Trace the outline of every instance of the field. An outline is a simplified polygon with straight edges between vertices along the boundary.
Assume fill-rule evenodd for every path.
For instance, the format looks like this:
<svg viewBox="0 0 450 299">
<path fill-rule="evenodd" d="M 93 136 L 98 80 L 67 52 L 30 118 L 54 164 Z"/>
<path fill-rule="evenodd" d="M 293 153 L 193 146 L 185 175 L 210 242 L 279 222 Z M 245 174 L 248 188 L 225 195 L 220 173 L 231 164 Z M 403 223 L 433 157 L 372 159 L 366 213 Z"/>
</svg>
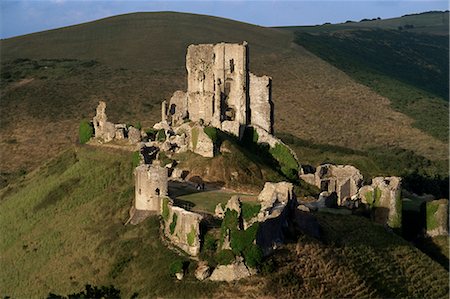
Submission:
<svg viewBox="0 0 450 299">
<path fill-rule="evenodd" d="M 282 248 L 264 263 L 263 276 L 256 276 L 237 283 L 223 284 L 196 281 L 192 274 L 196 264 L 192 261 L 186 279 L 180 282 L 169 275 L 169 266 L 172 261 L 185 258 L 166 248 L 159 236 L 159 219 L 154 215 L 138 226 L 125 225 L 134 194 L 131 153 L 83 146 L 69 149 L 60 155 L 1 191 L 0 210 L 0 247 L 3 269 L 0 273 L 1 296 L 36 298 L 45 296 L 49 293 L 64 294 L 79 292 L 88 284 L 101 286 L 112 285 L 126 298 L 136 293 L 140 297 L 204 297 L 222 298 L 226 296 L 289 298 L 324 296 L 351 297 L 392 297 L 395 293 L 407 297 L 438 298 L 448 296 L 448 272 L 440 265 L 399 237 L 361 217 L 318 214 L 318 220 L 323 229 L 323 237 L 319 241 L 303 235 L 299 240 Z M 208 196 L 206 192 L 194 195 Z M 200 204 L 203 198 L 195 196 Z"/>
</svg>

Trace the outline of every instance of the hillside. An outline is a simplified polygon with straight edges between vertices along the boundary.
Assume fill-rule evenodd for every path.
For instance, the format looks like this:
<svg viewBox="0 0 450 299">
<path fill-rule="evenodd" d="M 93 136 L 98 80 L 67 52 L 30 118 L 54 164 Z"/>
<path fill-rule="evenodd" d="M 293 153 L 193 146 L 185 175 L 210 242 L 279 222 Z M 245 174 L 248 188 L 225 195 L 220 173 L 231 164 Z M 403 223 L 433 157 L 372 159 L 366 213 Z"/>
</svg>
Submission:
<svg viewBox="0 0 450 299">
<path fill-rule="evenodd" d="M 181 282 L 170 276 L 168 264 L 179 257 L 161 242 L 158 230 L 159 226 L 157 217 L 151 217 L 138 226 L 124 225 L 134 196 L 131 156 L 129 152 L 115 151 L 84 146 L 69 149 L 54 159 L 46 163 L 16 183 L 2 190 L 0 194 L 0 245 L 2 270 L 0 274 L 0 295 L 15 298 L 44 297 L 50 292 L 58 294 L 67 294 L 81 291 L 87 283 L 95 285 L 114 285 L 126 299 L 135 293 L 139 297 L 247 297 L 290 298 L 323 296 L 328 297 L 389 297 L 393 296 L 439 298 L 448 296 L 448 271 L 402 239 L 364 218 L 353 216 L 318 214 L 318 220 L 323 229 L 323 237 L 320 241 L 302 235 L 299 240 L 282 248 L 266 261 L 262 276 L 255 276 L 238 283 L 224 283 L 198 282 L 192 275 L 196 262 L 191 262 L 188 275 Z"/>
<path fill-rule="evenodd" d="M 263 27 L 207 16 L 164 12 L 166 13 L 141 13 L 118 16 L 69 27 L 7 39 L 0 42 L 2 66 L 1 72 L 2 114 L 0 130 L 1 170 L 5 183 L 39 165 L 41 161 L 53 156 L 76 140 L 77 127 L 81 118 L 92 118 L 98 98 L 108 102 L 107 114 L 113 122 L 139 123 L 148 127 L 160 118 L 160 101 L 171 96 L 172 92 L 186 87 L 184 61 L 186 46 L 191 43 L 248 41 L 252 71 L 259 75 L 266 74 L 273 77 L 273 98 L 275 106 L 275 132 L 287 133 L 313 144 L 324 144 L 360 151 L 385 150 L 395 148 L 413 151 L 415 155 L 446 165 L 448 146 L 446 142 L 430 135 L 428 131 L 416 125 L 414 118 L 393 109 L 389 99 L 353 79 L 337 68 L 293 42 L 295 37 L 292 32 Z M 423 111 L 435 111 L 440 115 L 446 111 L 441 105 L 434 106 L 432 101 L 424 101 Z"/>
<path fill-rule="evenodd" d="M 442 12 L 440 11 L 432 11 L 428 12 L 405 15 L 400 17 L 384 19 L 378 18 L 358 20 L 349 20 L 344 23 L 334 24 L 327 23 L 322 25 L 314 26 L 299 26 L 277 27 L 293 31 L 300 30 L 306 32 L 331 32 L 343 30 L 366 29 L 377 29 L 400 30 L 411 32 L 441 35 L 449 35 L 449 11 Z"/>
</svg>

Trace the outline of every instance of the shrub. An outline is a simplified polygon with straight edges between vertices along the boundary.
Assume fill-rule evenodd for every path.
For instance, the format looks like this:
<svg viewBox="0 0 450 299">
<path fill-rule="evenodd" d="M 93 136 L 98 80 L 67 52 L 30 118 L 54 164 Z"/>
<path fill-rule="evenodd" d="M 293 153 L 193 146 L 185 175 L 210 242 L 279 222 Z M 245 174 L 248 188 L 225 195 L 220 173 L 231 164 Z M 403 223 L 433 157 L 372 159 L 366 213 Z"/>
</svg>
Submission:
<svg viewBox="0 0 450 299">
<path fill-rule="evenodd" d="M 153 128 L 149 128 L 151 129 L 147 129 L 145 132 L 150 140 L 154 140 L 156 139 L 156 135 L 158 131 Z"/>
<path fill-rule="evenodd" d="M 174 234 L 177 222 L 177 219 L 178 217 L 176 213 L 173 213 L 172 221 L 169 227 L 170 229 L 170 233 L 173 234 Z"/>
<path fill-rule="evenodd" d="M 176 260 L 170 264 L 169 269 L 171 275 L 175 275 L 177 273 L 182 273 L 183 271 L 183 266 L 184 262 L 181 260 Z"/>
<path fill-rule="evenodd" d="M 224 241 L 224 240 L 226 233 L 228 229 L 231 231 L 236 230 L 238 226 L 239 222 L 238 215 L 236 211 L 234 210 L 229 210 L 229 209 L 224 213 L 224 218 L 221 225 L 221 234 L 220 239 L 221 245 Z"/>
<path fill-rule="evenodd" d="M 232 251 L 228 249 L 224 250 L 222 250 L 217 253 L 215 257 L 216 262 L 221 265 L 228 265 L 232 263 L 235 259 L 235 257 Z"/>
<path fill-rule="evenodd" d="M 142 126 L 140 122 L 137 122 L 134 127 L 139 130 L 143 129 L 142 128 Z"/>
<path fill-rule="evenodd" d="M 164 166 L 173 162 L 172 161 L 169 157 L 168 158 L 165 152 L 161 151 L 160 150 L 158 157 L 159 161 L 161 162 L 161 166 Z"/>
<path fill-rule="evenodd" d="M 242 205 L 242 216 L 245 220 L 249 220 L 258 214 L 261 208 L 261 205 L 259 204 L 256 205 L 243 202 Z"/>
<path fill-rule="evenodd" d="M 246 249 L 252 245 L 256 238 L 256 235 L 259 227 L 259 223 L 254 223 L 254 224 L 245 230 L 233 230 L 231 233 L 231 247 L 234 253 L 236 254 L 240 254 L 242 255 Z"/>
<path fill-rule="evenodd" d="M 243 253 L 244 255 L 245 263 L 249 266 L 254 268 L 260 265 L 263 257 L 263 254 L 261 249 L 258 245 L 254 244 L 252 244 L 246 248 Z"/>
<path fill-rule="evenodd" d="M 218 241 L 214 236 L 210 234 L 206 234 L 204 240 L 204 247 L 203 247 L 205 250 L 214 251 L 217 249 L 217 241 Z"/>
<path fill-rule="evenodd" d="M 92 124 L 88 121 L 86 120 L 84 120 L 80 122 L 79 129 L 79 140 L 81 144 L 84 144 L 89 141 L 91 137 L 92 137 L 94 132 Z"/>
<path fill-rule="evenodd" d="M 166 140 L 166 136 L 165 131 L 164 129 L 160 129 L 157 133 L 156 136 L 156 140 L 160 142 L 164 142 Z"/>
</svg>

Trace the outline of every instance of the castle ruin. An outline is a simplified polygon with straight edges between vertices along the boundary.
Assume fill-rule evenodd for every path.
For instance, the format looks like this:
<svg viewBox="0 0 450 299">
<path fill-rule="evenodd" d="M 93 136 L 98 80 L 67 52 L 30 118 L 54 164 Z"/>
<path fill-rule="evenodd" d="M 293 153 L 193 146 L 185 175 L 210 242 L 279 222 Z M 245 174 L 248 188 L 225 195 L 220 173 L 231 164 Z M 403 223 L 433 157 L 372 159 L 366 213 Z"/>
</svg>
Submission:
<svg viewBox="0 0 450 299">
<path fill-rule="evenodd" d="M 246 126 L 256 126 L 271 134 L 273 130 L 273 105 L 271 99 L 271 78 L 267 76 L 259 77 L 249 72 L 248 65 L 248 51 L 247 42 L 241 44 L 212 44 L 190 45 L 187 50 L 186 60 L 187 78 L 188 85 L 187 92 L 176 91 L 168 103 L 164 101 L 162 105 L 162 122 L 166 121 L 173 126 L 180 125 L 187 119 L 196 122 L 200 122 L 207 126 L 212 126 L 221 130 L 242 138 Z"/>
</svg>

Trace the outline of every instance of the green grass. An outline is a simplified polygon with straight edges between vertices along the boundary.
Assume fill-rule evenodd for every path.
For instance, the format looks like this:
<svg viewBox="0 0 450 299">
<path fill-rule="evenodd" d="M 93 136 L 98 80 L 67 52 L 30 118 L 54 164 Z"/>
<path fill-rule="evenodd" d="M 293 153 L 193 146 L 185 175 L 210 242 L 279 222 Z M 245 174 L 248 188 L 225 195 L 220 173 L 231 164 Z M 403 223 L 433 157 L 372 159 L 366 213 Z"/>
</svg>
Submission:
<svg viewBox="0 0 450 299">
<path fill-rule="evenodd" d="M 448 36 L 436 36 L 386 30 L 355 30 L 332 33 L 312 34 L 297 32 L 296 42 L 342 70 L 357 81 L 369 87 L 392 101 L 393 108 L 412 117 L 415 121 L 414 126 L 444 141 L 448 140 L 448 131 L 449 127 L 447 114 L 448 108 L 448 83 L 449 77 L 448 68 L 444 67 L 448 64 Z"/>
<path fill-rule="evenodd" d="M 316 214 L 323 231 L 322 242 L 302 235 L 297 244 L 286 246 L 287 251 L 280 251 L 267 261 L 275 264 L 277 269 L 268 275 L 269 282 L 266 288 L 268 294 L 285 298 L 309 298 L 313 297 L 328 298 L 340 298 L 344 297 L 363 298 L 369 297 L 398 298 L 404 297 L 415 298 L 443 298 L 448 296 L 449 290 L 448 285 L 449 273 L 441 266 L 407 242 L 396 235 L 387 232 L 381 225 L 377 225 L 364 218 L 350 215 Z"/>
<path fill-rule="evenodd" d="M 244 200 L 254 200 L 254 195 L 240 193 L 217 191 L 206 191 L 204 192 L 195 192 L 190 194 L 179 196 L 175 199 L 182 201 L 182 204 L 189 204 L 192 210 L 200 212 L 206 212 L 214 214 L 215 208 L 219 203 L 226 204 L 230 198 L 234 195 L 238 195 Z"/>
<path fill-rule="evenodd" d="M 93 135 L 94 131 L 92 126 L 90 122 L 86 120 L 82 120 L 84 121 L 80 122 L 79 131 L 79 140 L 81 144 L 88 142 Z"/>
<path fill-rule="evenodd" d="M 49 293 L 66 294 L 78 292 L 83 289 L 85 284 L 99 285 L 114 285 L 126 299 L 136 292 L 143 297 L 180 297 L 185 295 L 187 290 L 194 296 L 205 296 L 211 292 L 216 284 L 196 281 L 191 271 L 183 282 L 176 283 L 170 276 L 168 265 L 179 256 L 165 247 L 161 242 L 159 236 L 159 219 L 154 216 L 137 226 L 128 225 L 124 226 L 134 196 L 133 169 L 129 153 L 114 152 L 84 147 L 69 150 L 57 158 L 49 162 L 36 171 L 27 175 L 22 182 L 12 186 L 0 203 L 0 240 L 1 262 L 4 267 L 0 274 L 1 295 L 17 298 L 45 297 Z"/>
</svg>

